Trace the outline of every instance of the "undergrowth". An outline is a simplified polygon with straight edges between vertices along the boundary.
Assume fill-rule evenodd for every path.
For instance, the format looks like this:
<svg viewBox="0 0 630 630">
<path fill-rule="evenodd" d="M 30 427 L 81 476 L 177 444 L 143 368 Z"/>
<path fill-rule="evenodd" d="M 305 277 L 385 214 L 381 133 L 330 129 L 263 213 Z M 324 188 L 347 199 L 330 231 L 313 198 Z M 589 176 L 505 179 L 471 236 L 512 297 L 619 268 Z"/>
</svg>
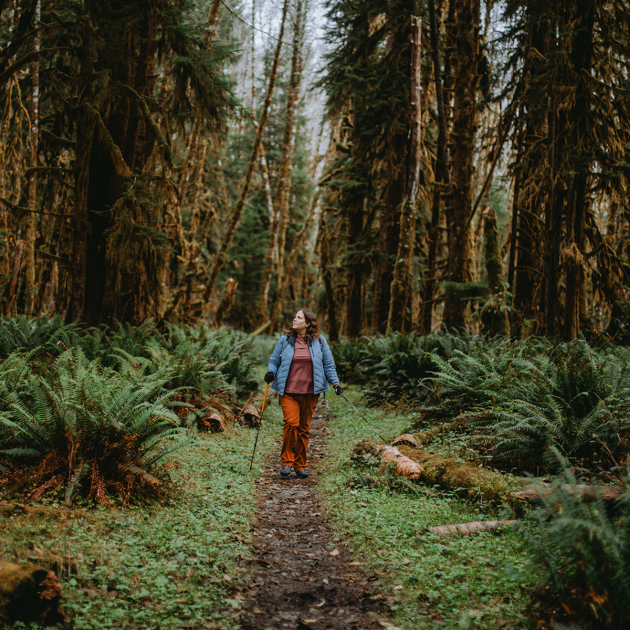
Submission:
<svg viewBox="0 0 630 630">
<path fill-rule="evenodd" d="M 186 420 L 192 410 L 204 416 L 204 408 L 215 407 L 234 418 L 228 407 L 238 408 L 259 383 L 246 336 L 225 329 L 197 328 L 171 325 L 161 332 L 149 322 L 136 328 L 120 324 L 113 328 L 85 330 L 74 324 L 66 325 L 58 317 L 50 320 L 14 317 L 0 320 L 0 426 L 0 483 L 4 496 L 34 501 L 65 486 L 68 502 L 78 495 L 106 506 L 114 496 L 127 505 L 133 493 L 160 494 L 164 485 L 164 457 L 188 442 Z"/>
<path fill-rule="evenodd" d="M 518 569 L 525 596 L 518 614 L 523 618 L 526 606 L 531 623 L 540 628 L 573 627 L 581 630 L 624 629 L 630 625 L 630 498 L 628 473 L 630 469 L 630 348 L 613 346 L 593 347 L 584 341 L 569 343 L 537 338 L 514 342 L 469 335 L 440 334 L 427 336 L 399 335 L 364 339 L 355 344 L 341 343 L 336 348 L 344 378 L 360 384 L 367 403 L 395 402 L 398 409 L 409 408 L 408 425 L 403 427 L 381 408 L 372 412 L 371 419 L 386 418 L 392 425 L 380 424 L 381 431 L 420 431 L 416 435 L 424 450 L 504 471 L 549 476 L 553 489 L 540 494 L 541 507 L 525 520 L 526 547 L 521 534 L 517 557 L 529 559 Z M 381 498 L 387 487 L 408 500 L 415 491 L 419 500 L 440 489 L 389 481 L 381 475 L 375 478 L 357 468 L 347 484 L 364 506 L 371 506 L 369 517 L 350 507 L 337 513 L 345 528 L 360 536 L 374 518 L 373 504 L 386 505 Z M 581 498 L 577 483 L 614 483 L 625 491 L 616 502 L 591 501 Z M 489 618 L 482 604 L 459 618 L 459 627 L 489 627 Z M 403 532 L 405 519 L 401 498 L 390 498 Z M 463 515 L 449 514 L 444 523 L 461 522 Z M 413 509 L 421 522 L 431 508 Z M 431 583 L 431 573 L 422 575 L 421 583 Z M 466 539 L 467 548 L 484 536 Z M 366 437 L 370 431 L 364 427 L 358 437 Z M 374 528 L 369 535 L 384 540 Z M 502 545 L 494 545 L 495 554 L 502 552 Z M 454 615 L 446 623 L 456 628 Z"/>
<path fill-rule="evenodd" d="M 566 470 L 555 483 L 551 493 L 543 497 L 543 505 L 533 516 L 528 538 L 531 551 L 531 564 L 538 571 L 543 570 L 542 578 L 533 591 L 534 606 L 533 615 L 537 627 L 547 628 L 550 623 L 576 624 L 587 630 L 620 630 L 630 627 L 630 487 L 630 477 L 625 479 L 625 492 L 614 506 L 606 505 L 602 499 L 587 503 L 579 498 L 575 477 Z"/>
<path fill-rule="evenodd" d="M 120 509 L 118 499 L 110 509 L 88 509 L 90 504 L 78 496 L 73 510 L 62 510 L 64 495 L 61 491 L 53 498 L 23 510 L 13 510 L 0 516 L 0 554 L 14 562 L 47 565 L 60 558 L 69 558 L 60 576 L 64 594 L 61 607 L 67 616 L 67 626 L 79 630 L 108 630 L 116 628 L 202 628 L 209 630 L 236 628 L 242 599 L 238 589 L 238 581 L 243 572 L 257 501 L 259 466 L 276 446 L 278 439 L 267 431 L 259 437 L 253 472 L 248 470 L 256 432 L 243 428 L 231 428 L 225 433 L 204 435 L 177 454 L 178 466 L 169 468 L 167 473 L 178 490 L 158 502 L 149 497 L 131 503 L 129 509 Z M 274 408 L 268 412 L 270 416 L 279 412 Z"/>
<path fill-rule="evenodd" d="M 473 505 L 442 488 L 419 485 L 389 474 L 374 474 L 374 469 L 365 469 L 350 461 L 354 444 L 372 432 L 343 399 L 335 398 L 332 404 L 331 432 L 327 441 L 328 457 L 317 487 L 322 500 L 334 518 L 333 525 L 337 532 L 354 550 L 359 560 L 378 576 L 377 587 L 393 616 L 392 623 L 406 630 L 423 630 L 438 627 L 483 630 L 494 627 L 523 627 L 527 601 L 523 596 L 523 590 L 532 586 L 534 578 L 528 570 L 526 538 L 520 532 L 505 530 L 499 534 L 483 533 L 468 537 L 439 537 L 425 532 L 426 527 L 486 519 L 507 518 L 510 514 L 481 501 Z M 415 421 L 415 414 L 399 406 L 387 409 L 360 408 L 368 419 L 385 438 L 394 438 Z M 353 404 L 362 406 L 352 387 L 347 393 Z"/>
<path fill-rule="evenodd" d="M 465 334 L 435 334 L 423 337 L 413 334 L 366 338 L 354 344 L 340 343 L 335 348 L 344 378 L 362 384 L 364 397 L 370 402 L 401 400 L 421 410 L 423 419 L 418 426 L 431 426 L 443 421 L 450 421 L 449 430 L 457 432 L 471 449 L 479 452 L 493 464 L 518 472 L 557 472 L 562 468 L 551 454 L 554 447 L 562 453 L 562 465 L 619 478 L 619 463 L 630 457 L 630 349 L 623 347 L 592 348 L 584 341 L 568 343 L 536 338 L 515 342 Z"/>
</svg>

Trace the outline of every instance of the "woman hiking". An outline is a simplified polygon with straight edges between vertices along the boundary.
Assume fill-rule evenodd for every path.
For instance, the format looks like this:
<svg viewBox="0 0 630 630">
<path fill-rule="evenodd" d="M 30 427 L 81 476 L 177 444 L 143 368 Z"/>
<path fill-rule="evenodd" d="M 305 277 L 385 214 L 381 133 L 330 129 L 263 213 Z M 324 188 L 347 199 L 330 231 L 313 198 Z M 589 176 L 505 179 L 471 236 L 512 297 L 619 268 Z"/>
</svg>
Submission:
<svg viewBox="0 0 630 630">
<path fill-rule="evenodd" d="M 328 382 L 332 383 L 337 395 L 342 393 L 333 357 L 327 342 L 320 334 L 316 315 L 310 310 L 303 308 L 296 313 L 291 329 L 285 332 L 276 345 L 268 364 L 268 371 L 264 378 L 267 383 L 273 383 L 273 388 L 279 395 L 284 418 L 283 440 L 281 454 L 282 466 L 280 472 L 281 477 L 290 476 L 292 468 L 299 478 L 308 478 L 308 472 L 307 451 L 309 439 L 310 422 L 320 394 L 329 390 Z"/>
</svg>

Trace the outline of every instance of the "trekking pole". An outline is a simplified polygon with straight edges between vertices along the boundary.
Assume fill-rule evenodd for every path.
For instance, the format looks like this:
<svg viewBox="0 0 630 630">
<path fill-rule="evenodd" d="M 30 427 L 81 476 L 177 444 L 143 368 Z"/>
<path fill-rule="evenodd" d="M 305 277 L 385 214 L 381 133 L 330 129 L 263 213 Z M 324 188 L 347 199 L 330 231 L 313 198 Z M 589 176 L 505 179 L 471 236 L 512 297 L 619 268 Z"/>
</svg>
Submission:
<svg viewBox="0 0 630 630">
<path fill-rule="evenodd" d="M 346 398 L 345 394 L 342 393 L 341 396 L 352 408 L 374 431 L 383 442 L 388 443 L 388 441 L 383 438 L 376 428 L 372 425 L 358 409 Z"/>
<path fill-rule="evenodd" d="M 255 452 L 260 429 L 264 412 L 267 394 L 269 387 L 269 383 L 267 383 L 264 396 L 261 412 L 259 419 L 256 436 L 254 448 L 250 464 L 250 470 L 252 469 Z"/>
</svg>

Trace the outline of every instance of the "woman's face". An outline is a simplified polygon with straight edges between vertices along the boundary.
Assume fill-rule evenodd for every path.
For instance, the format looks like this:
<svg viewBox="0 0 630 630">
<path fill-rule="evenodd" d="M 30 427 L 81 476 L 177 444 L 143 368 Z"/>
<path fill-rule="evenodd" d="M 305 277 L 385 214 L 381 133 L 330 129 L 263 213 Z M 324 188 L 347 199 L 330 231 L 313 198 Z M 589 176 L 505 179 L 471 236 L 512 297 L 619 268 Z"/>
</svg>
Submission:
<svg viewBox="0 0 630 630">
<path fill-rule="evenodd" d="M 305 331 L 307 326 L 304 314 L 301 310 L 296 313 L 293 321 L 292 328 L 297 331 Z"/>
</svg>

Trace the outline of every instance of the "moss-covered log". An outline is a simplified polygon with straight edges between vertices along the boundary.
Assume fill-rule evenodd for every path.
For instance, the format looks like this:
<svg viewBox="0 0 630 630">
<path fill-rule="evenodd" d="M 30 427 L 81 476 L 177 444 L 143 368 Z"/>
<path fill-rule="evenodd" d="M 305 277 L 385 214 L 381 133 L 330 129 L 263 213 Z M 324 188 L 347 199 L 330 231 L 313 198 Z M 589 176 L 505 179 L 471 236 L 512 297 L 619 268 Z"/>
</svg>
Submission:
<svg viewBox="0 0 630 630">
<path fill-rule="evenodd" d="M 457 426 L 457 422 L 449 422 L 434 427 L 425 431 L 413 434 L 405 434 L 400 436 L 393 441 L 392 445 L 397 447 L 401 445 L 405 445 L 417 448 L 418 447 L 431 441 L 438 435 L 443 435 Z"/>
<path fill-rule="evenodd" d="M 530 483 L 529 479 L 515 480 L 510 480 L 503 475 L 473 464 L 458 461 L 454 458 L 448 458 L 433 454 L 402 444 L 398 449 L 374 442 L 370 440 L 361 440 L 355 447 L 353 457 L 373 464 L 381 462 L 386 449 L 391 449 L 419 465 L 422 471 L 420 475 L 412 478 L 417 479 L 429 484 L 442 486 L 450 490 L 457 491 L 470 500 L 504 501 L 512 504 L 516 501 L 513 492 Z"/>
<path fill-rule="evenodd" d="M 563 485 L 562 488 L 565 492 L 578 495 L 582 501 L 589 502 L 594 501 L 599 498 L 605 501 L 612 501 L 618 499 L 624 492 L 624 488 L 617 486 L 602 486 L 581 484 L 574 487 L 567 485 Z M 543 483 L 529 485 L 522 490 L 514 493 L 514 498 L 531 503 L 540 503 L 554 492 L 554 487 L 550 484 Z"/>
<path fill-rule="evenodd" d="M 39 622 L 45 625 L 52 625 L 63 620 L 63 615 L 58 609 L 61 593 L 61 586 L 54 572 L 35 566 L 30 566 L 4 562 L 0 562 L 0 621 L 11 624 L 18 622 L 29 624 L 33 622 Z"/>
</svg>

